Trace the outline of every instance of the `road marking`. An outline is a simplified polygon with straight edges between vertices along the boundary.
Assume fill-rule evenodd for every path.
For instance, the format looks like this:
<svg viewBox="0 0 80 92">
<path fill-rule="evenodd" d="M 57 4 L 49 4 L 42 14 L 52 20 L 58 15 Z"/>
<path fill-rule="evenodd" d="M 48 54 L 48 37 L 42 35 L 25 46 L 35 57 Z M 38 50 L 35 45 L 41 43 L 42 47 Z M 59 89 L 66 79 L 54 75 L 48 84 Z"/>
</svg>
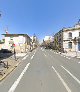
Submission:
<svg viewBox="0 0 80 92">
<path fill-rule="evenodd" d="M 37 51 L 34 51 L 34 55 L 35 53 Z"/>
<path fill-rule="evenodd" d="M 35 51 L 34 54 L 35 56 L 35 53 L 38 51 Z"/>
<path fill-rule="evenodd" d="M 34 52 L 34 56 L 35 54 L 37 52 Z"/>
<path fill-rule="evenodd" d="M 66 57 L 67 59 L 69 58 L 67 57 Z"/>
<path fill-rule="evenodd" d="M 33 59 L 34 55 L 30 58 Z"/>
<path fill-rule="evenodd" d="M 67 92 L 71 92 L 70 88 L 69 88 L 65 82 L 60 75 L 52 65 L 52 69 L 54 70 L 58 77 L 61 81 L 65 88 L 66 88 Z"/>
<path fill-rule="evenodd" d="M 63 56 L 62 53 L 61 56 Z"/>
<path fill-rule="evenodd" d="M 45 53 L 44 56 L 46 57 Z"/>
<path fill-rule="evenodd" d="M 14 92 L 19 83 L 22 78 L 24 74 L 27 70 L 30 64 L 31 63 L 28 63 L 18 78 L 11 87 L 8 92 Z"/>
<path fill-rule="evenodd" d="M 28 56 L 29 55 L 25 56 L 22 60 L 25 60 Z"/>
<path fill-rule="evenodd" d="M 75 77 L 72 73 L 69 72 L 71 71 L 69 71 L 65 68 L 62 66 L 61 66 L 70 76 L 80 84 L 80 80 Z"/>
<path fill-rule="evenodd" d="M 65 58 L 69 59 L 71 58 L 67 57 Z"/>
<path fill-rule="evenodd" d="M 79 61 L 78 63 L 80 63 Z"/>
<path fill-rule="evenodd" d="M 70 59 L 69 57 L 68 59 Z"/>
<path fill-rule="evenodd" d="M 49 50 L 52 51 L 52 50 L 53 49 Z"/>
</svg>

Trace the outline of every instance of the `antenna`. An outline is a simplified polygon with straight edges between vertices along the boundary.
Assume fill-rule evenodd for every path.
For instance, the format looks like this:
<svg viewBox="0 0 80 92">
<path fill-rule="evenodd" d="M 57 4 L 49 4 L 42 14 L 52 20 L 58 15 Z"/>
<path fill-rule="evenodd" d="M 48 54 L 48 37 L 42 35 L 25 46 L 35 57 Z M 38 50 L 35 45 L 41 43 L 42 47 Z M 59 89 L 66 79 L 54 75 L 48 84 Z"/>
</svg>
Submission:
<svg viewBox="0 0 80 92">
<path fill-rule="evenodd" d="M 5 32 L 7 35 L 8 33 L 8 27 L 6 27 Z"/>
</svg>

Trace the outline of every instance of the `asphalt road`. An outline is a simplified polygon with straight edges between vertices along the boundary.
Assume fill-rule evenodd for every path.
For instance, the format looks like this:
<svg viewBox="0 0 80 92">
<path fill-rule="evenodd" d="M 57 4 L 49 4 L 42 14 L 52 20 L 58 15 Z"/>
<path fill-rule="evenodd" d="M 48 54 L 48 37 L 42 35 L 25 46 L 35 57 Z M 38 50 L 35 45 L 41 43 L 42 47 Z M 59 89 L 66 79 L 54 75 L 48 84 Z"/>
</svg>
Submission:
<svg viewBox="0 0 80 92">
<path fill-rule="evenodd" d="M 74 58 L 66 57 L 61 54 L 55 53 L 55 52 L 51 50 L 47 50 L 42 48 L 37 48 L 37 49 L 25 56 L 22 60 L 22 61 L 18 67 L 8 76 L 1 82 L 0 83 L 0 92 L 80 92 L 80 63 L 78 59 Z"/>
</svg>

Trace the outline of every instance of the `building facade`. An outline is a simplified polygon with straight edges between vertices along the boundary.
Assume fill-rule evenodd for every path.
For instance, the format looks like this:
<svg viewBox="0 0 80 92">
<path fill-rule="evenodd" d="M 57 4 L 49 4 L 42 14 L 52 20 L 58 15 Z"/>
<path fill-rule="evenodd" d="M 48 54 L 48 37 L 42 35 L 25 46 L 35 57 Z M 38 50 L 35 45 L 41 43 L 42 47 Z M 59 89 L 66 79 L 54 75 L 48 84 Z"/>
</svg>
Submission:
<svg viewBox="0 0 80 92">
<path fill-rule="evenodd" d="M 63 50 L 68 52 L 69 51 L 80 51 L 80 23 L 78 22 L 74 27 L 68 28 L 64 28 L 54 35 L 54 41 L 56 49 L 58 49 L 62 51 Z"/>
<path fill-rule="evenodd" d="M 29 36 L 26 34 L 1 34 L 4 35 L 5 38 L 5 42 L 3 47 L 1 48 L 6 49 L 12 50 L 14 47 L 16 50 L 16 52 L 25 52 L 30 49 L 31 44 L 31 40 Z"/>
</svg>

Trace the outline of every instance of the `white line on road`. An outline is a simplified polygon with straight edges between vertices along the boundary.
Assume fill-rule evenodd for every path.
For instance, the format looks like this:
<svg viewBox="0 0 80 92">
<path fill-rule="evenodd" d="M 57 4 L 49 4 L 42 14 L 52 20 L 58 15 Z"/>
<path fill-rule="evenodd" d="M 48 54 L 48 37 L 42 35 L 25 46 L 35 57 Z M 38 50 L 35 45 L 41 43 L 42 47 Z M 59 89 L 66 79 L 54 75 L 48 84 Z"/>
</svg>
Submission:
<svg viewBox="0 0 80 92">
<path fill-rule="evenodd" d="M 36 51 L 35 51 L 33 55 L 35 55 Z"/>
<path fill-rule="evenodd" d="M 11 87 L 8 92 L 14 92 L 20 81 L 24 74 L 27 70 L 30 64 L 31 63 L 28 63 L 18 78 Z"/>
<path fill-rule="evenodd" d="M 79 61 L 78 63 L 80 63 Z"/>
<path fill-rule="evenodd" d="M 45 53 L 44 56 L 46 57 Z"/>
<path fill-rule="evenodd" d="M 63 56 L 62 53 L 61 56 Z"/>
<path fill-rule="evenodd" d="M 71 58 L 64 56 L 68 59 L 69 59 Z"/>
<path fill-rule="evenodd" d="M 30 58 L 33 59 L 34 55 Z"/>
<path fill-rule="evenodd" d="M 58 77 L 61 81 L 65 88 L 66 88 L 67 92 L 71 92 L 70 88 L 69 88 L 65 82 L 60 75 L 52 65 L 52 69 L 54 70 Z"/>
<path fill-rule="evenodd" d="M 69 58 L 67 57 L 66 57 L 67 59 Z"/>
<path fill-rule="evenodd" d="M 22 60 L 25 60 L 28 56 L 29 55 L 25 56 Z"/>
<path fill-rule="evenodd" d="M 69 71 L 65 68 L 62 66 L 61 66 L 70 76 L 80 84 L 80 80 L 75 77 L 72 73 L 69 72 L 71 71 Z"/>
<path fill-rule="evenodd" d="M 34 56 L 36 52 L 35 50 L 34 54 Z"/>
<path fill-rule="evenodd" d="M 68 59 L 70 59 L 69 57 Z"/>
</svg>

